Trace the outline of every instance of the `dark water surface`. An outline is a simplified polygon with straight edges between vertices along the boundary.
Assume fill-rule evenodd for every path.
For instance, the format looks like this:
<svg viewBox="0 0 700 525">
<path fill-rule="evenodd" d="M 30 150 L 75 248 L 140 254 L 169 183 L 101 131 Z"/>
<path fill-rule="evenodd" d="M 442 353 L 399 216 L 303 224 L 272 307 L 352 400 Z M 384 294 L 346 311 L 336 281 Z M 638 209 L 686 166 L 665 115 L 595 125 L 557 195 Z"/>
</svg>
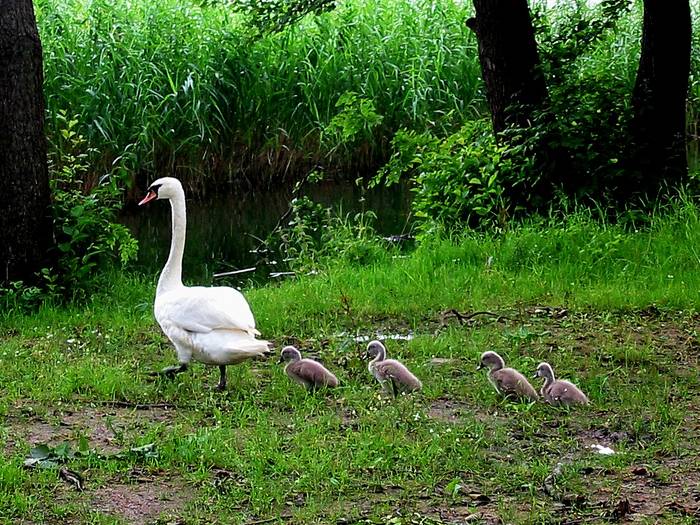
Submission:
<svg viewBox="0 0 700 525">
<path fill-rule="evenodd" d="M 239 275 L 235 280 L 252 279 L 265 282 L 271 271 L 282 271 L 286 269 L 282 261 L 275 267 L 259 265 L 260 255 L 253 252 L 276 226 L 288 209 L 292 194 L 292 186 L 279 186 L 274 188 L 216 195 L 200 201 L 187 198 L 187 238 L 183 266 L 183 276 L 186 283 L 212 283 L 212 274 L 258 266 L 257 272 Z M 408 231 L 408 218 L 410 209 L 411 193 L 407 185 L 396 185 L 389 188 L 382 187 L 364 191 L 352 182 L 342 181 L 326 181 L 306 187 L 302 194 L 344 215 L 369 210 L 377 214 L 376 229 L 381 235 L 394 235 Z M 123 215 L 121 221 L 127 225 L 139 242 L 137 269 L 146 275 L 157 276 L 168 256 L 171 233 L 170 208 L 167 202 L 155 201 L 142 208 L 133 209 Z M 220 279 L 216 279 L 217 284 L 224 284 Z"/>
</svg>

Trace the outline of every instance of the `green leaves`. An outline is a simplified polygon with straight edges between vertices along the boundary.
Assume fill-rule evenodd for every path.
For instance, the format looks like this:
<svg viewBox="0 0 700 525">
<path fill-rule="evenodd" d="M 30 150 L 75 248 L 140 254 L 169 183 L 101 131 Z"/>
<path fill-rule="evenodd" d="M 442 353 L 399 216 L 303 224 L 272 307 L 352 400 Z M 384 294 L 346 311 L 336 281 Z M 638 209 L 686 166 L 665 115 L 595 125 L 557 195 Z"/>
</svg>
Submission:
<svg viewBox="0 0 700 525">
<path fill-rule="evenodd" d="M 279 32 L 293 25 L 305 16 L 311 14 L 317 14 L 334 9 L 336 3 L 335 0 L 269 0 L 262 2 L 258 0 L 238 0 L 230 4 L 233 9 L 248 16 L 249 22 L 256 27 L 262 33 L 274 33 Z"/>
<path fill-rule="evenodd" d="M 97 276 L 95 269 L 118 261 L 123 266 L 136 257 L 138 245 L 126 227 L 116 222 L 116 216 L 121 207 L 121 189 L 116 176 L 107 176 L 90 188 L 90 184 L 85 182 L 89 178 L 90 162 L 94 153 L 79 130 L 79 118 L 69 118 L 65 112 L 60 112 L 57 117 L 63 127 L 62 140 L 50 156 L 50 181 L 52 193 L 52 209 L 59 253 L 57 266 L 47 269 L 47 276 L 51 276 L 52 292 L 67 296 L 73 296 L 85 293 L 93 286 Z M 125 173 L 118 165 L 115 170 L 116 175 Z"/>
<path fill-rule="evenodd" d="M 57 468 L 59 464 L 75 458 L 76 452 L 72 450 L 70 443 L 64 442 L 54 447 L 47 444 L 41 444 L 37 445 L 30 450 L 29 456 L 23 463 L 25 467 Z M 81 447 L 78 452 L 79 455 L 87 455 L 90 451 Z"/>
<path fill-rule="evenodd" d="M 360 97 L 357 93 L 348 91 L 342 94 L 334 106 L 341 109 L 331 120 L 322 132 L 322 141 L 336 144 L 331 148 L 331 152 L 342 145 L 349 145 L 363 140 L 372 143 L 375 130 L 382 122 L 384 117 L 377 112 L 374 103 L 371 99 Z"/>
<path fill-rule="evenodd" d="M 489 226 L 502 224 L 508 205 L 505 193 L 508 188 L 518 184 L 524 173 L 520 165 L 513 162 L 507 149 L 495 143 L 488 121 L 475 121 L 466 124 L 458 131 L 444 138 L 439 138 L 428 132 L 418 133 L 406 130 L 399 131 L 392 141 L 394 152 L 390 160 L 370 184 L 374 185 L 384 182 L 389 185 L 396 182 L 403 176 L 411 176 L 415 182 L 413 208 L 415 215 L 422 220 L 419 227 L 428 232 L 436 224 L 451 230 L 461 229 L 464 224 Z"/>
</svg>

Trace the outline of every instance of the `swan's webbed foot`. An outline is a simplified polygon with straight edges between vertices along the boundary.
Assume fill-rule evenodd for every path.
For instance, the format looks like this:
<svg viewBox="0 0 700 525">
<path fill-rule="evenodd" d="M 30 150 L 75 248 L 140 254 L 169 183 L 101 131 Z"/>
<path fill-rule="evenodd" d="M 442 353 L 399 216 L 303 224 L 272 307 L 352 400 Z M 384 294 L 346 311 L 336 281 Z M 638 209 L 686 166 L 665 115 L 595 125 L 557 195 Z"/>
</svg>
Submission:
<svg viewBox="0 0 700 525">
<path fill-rule="evenodd" d="M 161 370 L 157 372 L 151 372 L 150 375 L 155 376 L 164 377 L 169 379 L 173 379 L 178 373 L 185 372 L 188 368 L 188 363 L 180 363 L 182 364 L 165 367 Z"/>
<path fill-rule="evenodd" d="M 224 391 L 226 388 L 226 366 L 224 365 L 219 365 L 220 375 L 220 380 L 215 389 L 220 392 Z"/>
</svg>

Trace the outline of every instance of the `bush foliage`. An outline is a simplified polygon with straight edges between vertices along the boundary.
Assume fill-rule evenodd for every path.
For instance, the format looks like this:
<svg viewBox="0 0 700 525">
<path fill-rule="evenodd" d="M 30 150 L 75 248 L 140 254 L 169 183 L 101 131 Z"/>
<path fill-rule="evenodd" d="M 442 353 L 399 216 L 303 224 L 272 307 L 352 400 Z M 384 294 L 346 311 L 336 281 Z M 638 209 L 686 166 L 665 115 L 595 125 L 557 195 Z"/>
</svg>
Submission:
<svg viewBox="0 0 700 525">
<path fill-rule="evenodd" d="M 461 228 L 465 225 L 501 226 L 521 212 L 561 207 L 568 201 L 597 206 L 625 202 L 635 185 L 632 172 L 625 164 L 630 141 L 628 123 L 631 117 L 630 101 L 638 58 L 641 27 L 641 7 L 629 11 L 627 2 L 608 0 L 594 10 L 578 3 L 538 12 L 535 19 L 543 68 L 548 79 L 549 104 L 537 112 L 527 128 L 508 127 L 497 139 L 492 136 L 489 122 L 476 120 L 468 122 L 455 132 L 443 134 L 406 128 L 397 132 L 392 141 L 393 155 L 373 182 L 395 183 L 402 176 L 408 176 L 414 185 L 415 198 L 413 207 L 424 231 Z"/>
</svg>

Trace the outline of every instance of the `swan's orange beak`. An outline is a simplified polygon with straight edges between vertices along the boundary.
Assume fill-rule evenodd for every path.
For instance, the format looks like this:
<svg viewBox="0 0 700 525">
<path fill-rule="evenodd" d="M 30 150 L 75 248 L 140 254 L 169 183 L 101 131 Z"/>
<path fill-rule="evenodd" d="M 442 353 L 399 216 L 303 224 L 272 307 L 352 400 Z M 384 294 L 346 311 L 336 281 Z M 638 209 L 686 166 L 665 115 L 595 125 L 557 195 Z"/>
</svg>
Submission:
<svg viewBox="0 0 700 525">
<path fill-rule="evenodd" d="M 140 206 L 145 204 L 157 198 L 157 194 L 154 190 L 150 190 L 147 194 L 138 204 Z"/>
</svg>

